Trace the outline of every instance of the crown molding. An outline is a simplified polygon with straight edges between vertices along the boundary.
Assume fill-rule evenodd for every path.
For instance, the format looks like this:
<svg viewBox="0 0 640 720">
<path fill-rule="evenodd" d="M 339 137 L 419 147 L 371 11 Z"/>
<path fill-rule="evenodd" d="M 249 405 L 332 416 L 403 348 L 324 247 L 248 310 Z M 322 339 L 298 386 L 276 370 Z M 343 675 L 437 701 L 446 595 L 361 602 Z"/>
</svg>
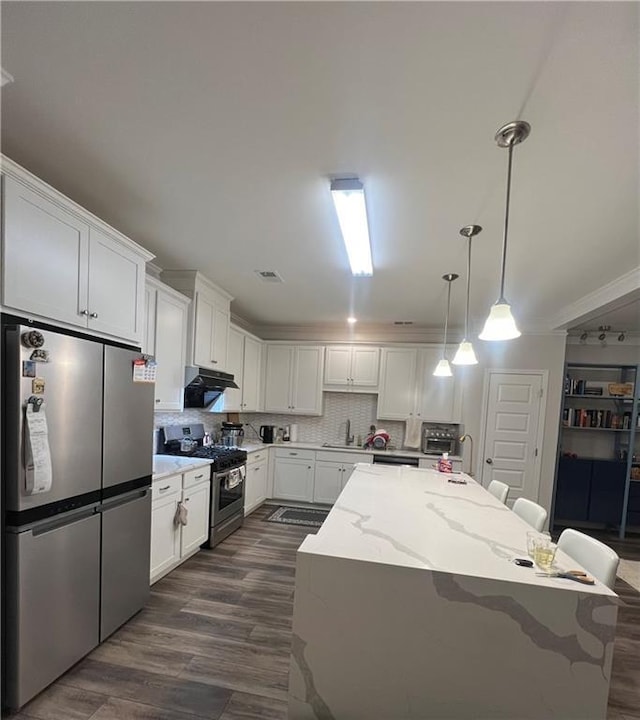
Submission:
<svg viewBox="0 0 640 720">
<path fill-rule="evenodd" d="M 599 288 L 564 307 L 553 319 L 551 324 L 554 329 L 565 329 L 572 323 L 576 323 L 576 321 L 585 322 L 602 314 L 608 310 L 615 309 L 622 299 L 627 302 L 640 296 L 640 265 Z"/>
</svg>

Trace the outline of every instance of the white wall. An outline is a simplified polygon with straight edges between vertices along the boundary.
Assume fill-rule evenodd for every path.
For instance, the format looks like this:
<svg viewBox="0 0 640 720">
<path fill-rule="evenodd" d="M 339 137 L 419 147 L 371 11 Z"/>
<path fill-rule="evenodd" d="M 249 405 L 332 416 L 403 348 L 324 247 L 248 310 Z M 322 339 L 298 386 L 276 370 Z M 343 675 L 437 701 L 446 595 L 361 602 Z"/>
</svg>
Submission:
<svg viewBox="0 0 640 720">
<path fill-rule="evenodd" d="M 553 493 L 560 414 L 564 376 L 565 334 L 537 334 L 524 336 L 508 342 L 492 343 L 475 340 L 474 346 L 479 361 L 479 365 L 459 369 L 463 378 L 463 406 L 462 417 L 465 432 L 470 433 L 474 440 L 474 463 L 476 467 L 476 476 L 479 477 L 479 464 L 482 460 L 481 435 L 483 392 L 487 369 L 531 371 L 548 370 L 548 385 L 544 423 L 544 436 L 542 447 L 540 488 L 538 498 L 532 498 L 549 510 Z M 469 464 L 469 449 L 464 443 L 465 467 Z"/>
</svg>

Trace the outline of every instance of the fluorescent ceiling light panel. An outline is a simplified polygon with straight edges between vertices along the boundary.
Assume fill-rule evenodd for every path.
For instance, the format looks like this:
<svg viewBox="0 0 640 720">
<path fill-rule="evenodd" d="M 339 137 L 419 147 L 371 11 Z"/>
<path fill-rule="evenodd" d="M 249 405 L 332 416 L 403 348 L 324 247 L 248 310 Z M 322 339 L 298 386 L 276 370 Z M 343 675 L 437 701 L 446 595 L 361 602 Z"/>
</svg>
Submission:
<svg viewBox="0 0 640 720">
<path fill-rule="evenodd" d="M 331 182 L 331 192 L 352 272 L 353 276 L 372 276 L 373 271 L 364 191 L 364 187 L 358 178 L 348 178 L 346 179 L 336 179 Z"/>
</svg>

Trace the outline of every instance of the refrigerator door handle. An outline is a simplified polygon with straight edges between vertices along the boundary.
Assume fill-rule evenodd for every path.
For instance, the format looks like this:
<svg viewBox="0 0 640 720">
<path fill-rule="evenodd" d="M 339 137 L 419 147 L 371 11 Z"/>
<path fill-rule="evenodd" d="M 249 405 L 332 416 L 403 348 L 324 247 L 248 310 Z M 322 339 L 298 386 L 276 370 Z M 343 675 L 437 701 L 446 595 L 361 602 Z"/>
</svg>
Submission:
<svg viewBox="0 0 640 720">
<path fill-rule="evenodd" d="M 141 488 L 115 497 L 108 500 L 103 501 L 97 511 L 102 513 L 114 508 L 145 497 L 150 493 L 150 488 Z"/>
<path fill-rule="evenodd" d="M 58 516 L 50 520 L 36 522 L 29 526 L 23 527 L 18 530 L 22 531 L 29 529 L 34 537 L 59 529 L 83 519 L 93 516 L 98 510 L 97 504 L 93 504 Z M 8 529 L 9 532 L 16 531 L 19 529 Z"/>
</svg>

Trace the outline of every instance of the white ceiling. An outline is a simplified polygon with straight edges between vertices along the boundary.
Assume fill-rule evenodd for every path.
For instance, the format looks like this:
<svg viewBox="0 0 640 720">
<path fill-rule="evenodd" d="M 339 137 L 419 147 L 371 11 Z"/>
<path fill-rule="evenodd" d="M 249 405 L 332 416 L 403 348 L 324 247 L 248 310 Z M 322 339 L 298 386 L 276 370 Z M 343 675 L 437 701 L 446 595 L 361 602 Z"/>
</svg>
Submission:
<svg viewBox="0 0 640 720">
<path fill-rule="evenodd" d="M 2 151 L 155 253 L 162 268 L 198 268 L 236 297 L 231 310 L 257 325 L 337 323 L 353 312 L 364 322 L 412 321 L 425 326 L 440 326 L 444 312 L 444 272 L 455 271 L 463 275 L 454 287 L 454 324 L 463 320 L 465 245 L 458 228 L 473 221 L 485 229 L 474 242 L 471 313 L 477 327 L 497 293 L 507 154 L 492 141 L 497 127 L 520 116 L 532 124 L 531 138 L 516 149 L 506 293 L 523 325 L 545 326 L 558 310 L 640 264 L 638 196 L 638 5 L 634 3 L 426 3 L 2 2 L 2 65 L 16 80 L 2 91 Z M 366 185 L 375 271 L 373 279 L 351 279 L 329 196 L 327 176 L 347 172 L 357 173 Z M 255 277 L 255 269 L 276 269 L 285 279 L 284 285 L 264 284 Z"/>
</svg>

